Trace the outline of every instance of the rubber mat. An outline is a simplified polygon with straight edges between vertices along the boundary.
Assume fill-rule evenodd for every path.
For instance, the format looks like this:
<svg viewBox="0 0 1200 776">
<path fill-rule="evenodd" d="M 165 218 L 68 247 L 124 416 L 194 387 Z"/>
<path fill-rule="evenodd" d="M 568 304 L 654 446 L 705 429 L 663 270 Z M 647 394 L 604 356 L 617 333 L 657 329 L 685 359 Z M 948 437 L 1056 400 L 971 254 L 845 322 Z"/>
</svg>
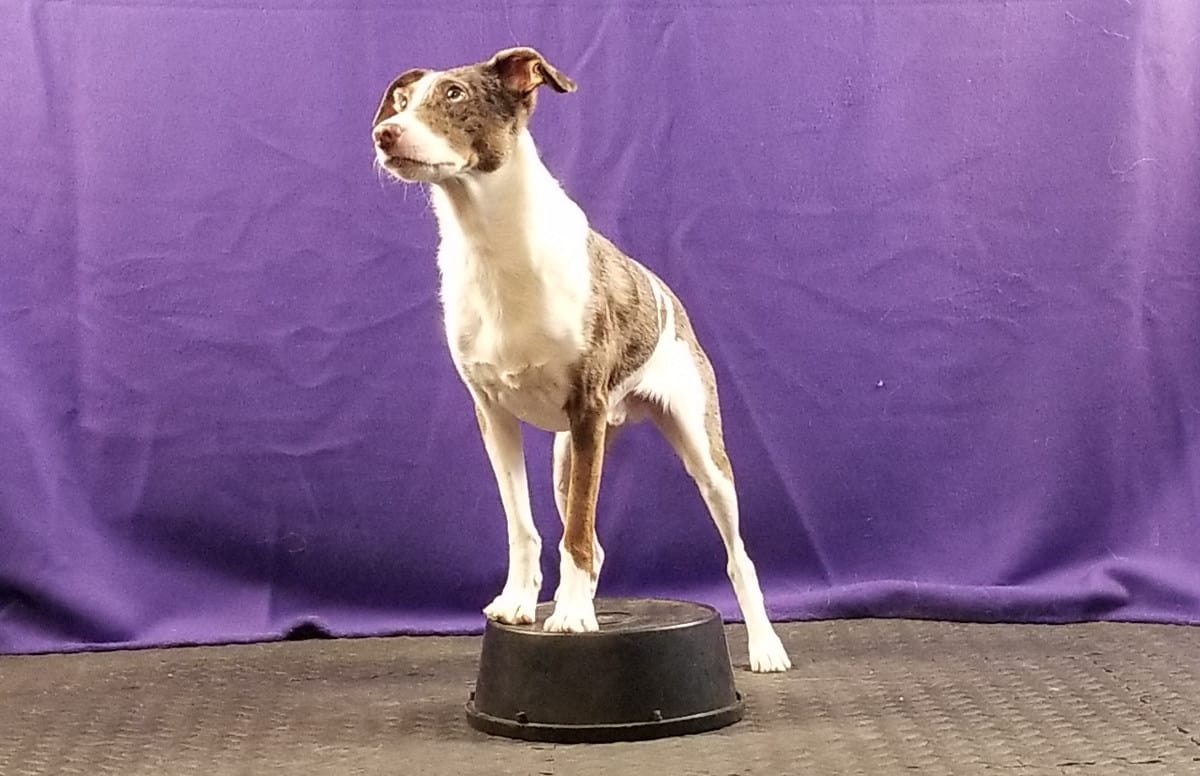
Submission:
<svg viewBox="0 0 1200 776">
<path fill-rule="evenodd" d="M 1055 774 L 1200 774 L 1200 628 L 1110 624 L 1055 626 L 977 625 L 889 620 L 857 620 L 783 625 L 781 633 L 797 666 L 785 675 L 736 674 L 748 708 L 743 722 L 713 733 L 635 744 L 556 746 L 490 738 L 467 727 L 462 710 L 475 676 L 478 638 L 408 638 L 294 641 L 273 644 L 0 658 L 0 775 L 81 774 L 338 774 L 486 775 L 627 774 L 685 775 L 828 774 Z M 730 628 L 730 647 L 737 664 L 744 662 L 745 631 Z"/>
</svg>

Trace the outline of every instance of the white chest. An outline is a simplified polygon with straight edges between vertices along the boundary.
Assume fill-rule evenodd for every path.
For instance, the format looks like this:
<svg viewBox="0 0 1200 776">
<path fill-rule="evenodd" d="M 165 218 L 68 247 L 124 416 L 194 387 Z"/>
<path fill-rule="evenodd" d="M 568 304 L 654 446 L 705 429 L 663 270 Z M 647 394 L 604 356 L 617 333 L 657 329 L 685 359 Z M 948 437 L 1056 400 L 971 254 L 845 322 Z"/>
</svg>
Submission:
<svg viewBox="0 0 1200 776">
<path fill-rule="evenodd" d="M 566 430 L 567 420 L 564 408 L 573 385 L 573 374 L 585 349 L 584 324 L 590 286 L 586 249 L 586 224 L 582 240 L 553 240 L 558 249 L 548 250 L 549 246 L 519 252 L 479 248 L 465 241 L 443 238 L 438 260 L 442 270 L 442 295 L 448 343 L 459 374 L 476 395 L 496 403 L 524 421 L 547 430 Z M 560 247 L 574 243 L 581 247 L 576 251 Z"/>
<path fill-rule="evenodd" d="M 582 211 L 565 193 L 541 163 L 527 131 L 522 131 L 509 161 L 494 172 L 435 187 L 432 198 L 441 237 L 438 252 L 442 297 L 449 348 L 460 375 L 477 397 L 500 405 L 522 420 L 549 430 L 563 430 L 568 426 L 564 408 L 573 387 L 573 377 L 585 349 L 585 318 L 591 293 L 587 220 Z"/>
</svg>

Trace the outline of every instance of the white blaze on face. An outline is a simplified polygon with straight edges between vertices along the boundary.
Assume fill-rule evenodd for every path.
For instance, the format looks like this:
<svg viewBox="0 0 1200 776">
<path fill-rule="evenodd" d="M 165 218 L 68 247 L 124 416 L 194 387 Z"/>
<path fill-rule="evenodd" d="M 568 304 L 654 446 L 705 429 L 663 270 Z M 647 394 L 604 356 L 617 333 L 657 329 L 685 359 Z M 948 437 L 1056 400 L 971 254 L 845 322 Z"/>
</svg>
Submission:
<svg viewBox="0 0 1200 776">
<path fill-rule="evenodd" d="M 408 101 L 405 109 L 383 122 L 379 126 L 394 126 L 401 130 L 401 137 L 387 153 L 377 147 L 376 153 L 380 163 L 389 168 L 399 170 L 405 178 L 415 180 L 437 180 L 457 172 L 466 166 L 468 160 L 452 147 L 447 140 L 424 123 L 418 116 L 420 107 L 429 97 L 442 74 L 434 72 L 425 75 L 408 89 Z"/>
</svg>

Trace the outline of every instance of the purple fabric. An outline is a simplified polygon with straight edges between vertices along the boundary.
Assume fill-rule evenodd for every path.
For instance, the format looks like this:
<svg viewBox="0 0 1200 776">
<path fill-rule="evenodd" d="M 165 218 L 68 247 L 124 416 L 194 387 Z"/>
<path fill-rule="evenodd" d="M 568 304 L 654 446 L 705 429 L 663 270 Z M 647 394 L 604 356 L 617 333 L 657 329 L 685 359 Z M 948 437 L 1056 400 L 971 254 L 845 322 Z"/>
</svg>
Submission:
<svg viewBox="0 0 1200 776">
<path fill-rule="evenodd" d="M 373 169 L 368 125 L 383 87 L 402 69 L 474 62 L 516 42 L 535 45 L 581 85 L 573 96 L 544 95 L 533 129 L 547 162 L 604 233 L 662 274 L 686 302 L 717 367 L 748 545 L 779 618 L 876 615 L 1031 621 L 1097 618 L 1200 622 L 1200 7 L 1192 0 L 1021 2 L 620 2 L 596 4 L 202 0 L 151 3 L 17 1 L 0 4 L 0 434 L 0 652 L 245 640 L 316 628 L 335 634 L 475 631 L 504 574 L 504 523 L 466 394 L 454 375 L 439 328 L 434 224 L 421 189 L 381 183 Z M 689 596 L 734 612 L 720 544 L 684 471 L 648 428 L 621 439 L 607 467 L 599 528 L 608 553 L 603 593 Z M 556 583 L 557 519 L 550 496 L 548 436 L 526 434 L 536 515 L 545 537 L 546 595 Z"/>
</svg>

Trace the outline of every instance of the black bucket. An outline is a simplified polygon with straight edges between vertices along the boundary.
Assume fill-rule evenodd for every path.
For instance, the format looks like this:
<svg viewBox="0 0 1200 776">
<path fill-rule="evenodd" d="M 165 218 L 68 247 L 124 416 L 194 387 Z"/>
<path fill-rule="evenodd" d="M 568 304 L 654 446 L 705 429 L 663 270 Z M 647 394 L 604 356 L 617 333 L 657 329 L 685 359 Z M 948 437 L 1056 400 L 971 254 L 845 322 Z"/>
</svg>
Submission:
<svg viewBox="0 0 1200 776">
<path fill-rule="evenodd" d="M 485 631 L 476 688 L 466 708 L 469 725 L 485 733 L 527 740 L 563 743 L 595 743 L 649 739 L 709 731 L 734 723 L 742 717 L 743 703 L 734 686 L 732 667 L 720 614 L 710 607 L 688 602 L 657 599 L 598 599 L 595 603 L 600 632 L 577 634 L 545 633 L 540 625 L 553 610 L 552 602 L 537 606 L 537 624 L 516 626 L 490 622 Z"/>
</svg>

